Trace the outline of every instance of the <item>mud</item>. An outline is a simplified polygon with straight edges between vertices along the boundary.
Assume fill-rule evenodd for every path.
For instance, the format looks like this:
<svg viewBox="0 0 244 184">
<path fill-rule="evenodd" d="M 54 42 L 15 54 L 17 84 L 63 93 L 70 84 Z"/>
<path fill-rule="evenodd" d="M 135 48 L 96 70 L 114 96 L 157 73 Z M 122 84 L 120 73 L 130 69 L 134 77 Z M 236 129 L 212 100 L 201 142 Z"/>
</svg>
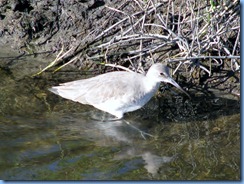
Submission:
<svg viewBox="0 0 244 184">
<path fill-rule="evenodd" d="M 95 50 L 90 47 L 104 40 L 96 40 L 95 36 L 100 34 L 102 30 L 112 25 L 120 19 L 119 15 L 116 11 L 113 14 L 108 7 L 116 7 L 133 13 L 133 6 L 128 6 L 129 2 L 125 2 L 105 0 L 92 0 L 88 1 L 84 0 L 77 1 L 73 0 L 68 1 L 60 0 L 53 1 L 45 0 L 29 1 L 31 0 L 17 0 L 13 1 L 7 0 L 2 0 L 0 3 L 0 47 L 10 47 L 20 53 L 17 58 L 16 61 L 27 55 L 36 56 L 50 56 L 54 57 L 63 49 L 66 51 L 73 47 L 72 53 L 58 63 L 57 66 L 67 62 L 77 55 L 78 59 L 74 64 L 75 66 L 74 71 L 81 67 L 86 70 L 92 68 L 93 74 L 114 70 L 114 68 L 97 65 L 105 61 L 103 58 L 99 58 L 99 54 L 105 52 L 102 50 Z M 220 64 L 203 64 L 206 68 L 211 70 L 211 75 L 201 69 L 196 67 L 193 72 L 176 74 L 176 78 L 179 83 L 194 94 L 197 93 L 203 93 L 209 96 L 218 94 L 220 92 L 231 94 L 237 98 L 240 98 L 240 70 L 234 70 L 231 62 L 227 61 Z M 119 54 L 109 55 L 105 60 L 112 62 L 116 62 L 126 67 L 130 67 L 130 62 L 122 60 L 129 56 L 125 54 L 125 50 L 118 50 Z M 235 39 L 237 35 L 229 34 L 226 43 L 234 45 Z M 175 53 L 180 52 L 178 47 L 170 46 L 168 49 Z M 8 63 L 0 65 L 6 69 L 11 66 Z M 145 58 L 144 64 L 147 69 L 149 63 Z M 162 11 L 167 9 L 166 4 L 162 4 Z M 233 9 L 235 12 L 239 6 L 238 2 Z M 116 27 L 112 33 L 114 34 L 119 31 Z M 106 35 L 105 39 L 111 39 L 111 35 Z M 180 5 L 180 3 L 176 1 L 175 6 Z M 99 59 L 91 59 L 92 56 L 97 57 Z M 165 55 L 160 61 L 169 56 Z M 126 25 L 122 24 L 121 30 Z M 138 10 L 138 7 L 134 7 L 134 10 Z M 240 59 L 236 62 L 240 65 Z M 206 7 L 213 5 L 205 4 Z M 237 43 L 237 54 L 239 45 Z M 48 59 L 46 65 L 51 61 Z M 227 11 L 226 16 L 230 16 Z M 173 68 L 178 66 L 173 64 Z"/>
</svg>

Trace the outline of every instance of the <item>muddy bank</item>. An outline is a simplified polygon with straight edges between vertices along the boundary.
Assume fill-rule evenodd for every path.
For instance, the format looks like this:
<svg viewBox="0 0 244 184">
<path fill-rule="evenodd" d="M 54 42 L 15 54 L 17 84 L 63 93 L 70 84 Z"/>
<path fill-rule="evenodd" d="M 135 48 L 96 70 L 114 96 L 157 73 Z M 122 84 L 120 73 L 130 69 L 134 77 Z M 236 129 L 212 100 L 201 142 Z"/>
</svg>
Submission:
<svg viewBox="0 0 244 184">
<path fill-rule="evenodd" d="M 13 1 L 3 0 L 0 4 L 0 44 L 2 48 L 8 45 L 19 52 L 14 62 L 0 64 L 4 68 L 12 67 L 23 57 L 30 56 L 47 57 L 46 63 L 40 63 L 38 70 L 36 65 L 32 66 L 37 69 L 30 73 L 38 72 L 53 61 L 56 55 L 58 60 L 48 70 L 54 70 L 58 67 L 68 63 L 75 66 L 72 70 L 82 69 L 82 71 L 90 70 L 96 74 L 118 69 L 112 67 L 104 66 L 104 63 L 117 64 L 139 71 L 148 68 L 152 62 L 167 62 L 174 72 L 174 76 L 180 84 L 194 94 L 199 92 L 209 96 L 218 94 L 222 92 L 240 97 L 240 5 L 239 1 L 207 2 L 200 2 L 163 1 L 151 2 L 133 1 L 125 2 L 104 0 L 82 1 L 40 1 L 18 0 Z M 60 81 L 68 81 L 67 76 Z"/>
</svg>

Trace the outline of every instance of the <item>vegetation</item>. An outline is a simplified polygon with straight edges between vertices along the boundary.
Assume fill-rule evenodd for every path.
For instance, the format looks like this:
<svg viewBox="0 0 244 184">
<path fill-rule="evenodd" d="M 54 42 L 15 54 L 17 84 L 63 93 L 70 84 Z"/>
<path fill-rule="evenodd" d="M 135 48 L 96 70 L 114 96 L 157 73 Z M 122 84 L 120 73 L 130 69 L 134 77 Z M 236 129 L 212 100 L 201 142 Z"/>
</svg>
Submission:
<svg viewBox="0 0 244 184">
<path fill-rule="evenodd" d="M 39 74 L 48 69 L 55 71 L 69 64 L 75 65 L 79 68 L 95 68 L 100 65 L 110 66 L 123 69 L 126 68 L 139 72 L 143 72 L 154 62 L 166 62 L 173 69 L 173 74 L 180 74 L 179 82 L 186 84 L 189 89 L 193 88 L 199 90 L 219 89 L 227 91 L 238 96 L 240 95 L 239 78 L 240 80 L 240 2 L 237 0 L 232 1 L 226 0 L 209 0 L 205 1 L 187 0 L 183 1 L 177 0 L 134 0 L 130 1 L 118 1 L 114 2 L 106 1 L 99 1 L 86 3 L 73 1 L 64 2 L 59 1 L 55 2 L 39 1 L 35 4 L 28 1 L 17 1 L 22 3 L 22 6 L 14 6 L 13 10 L 15 17 L 17 12 L 22 23 L 16 21 L 8 22 L 6 18 L 13 14 L 5 8 L 5 12 L 1 13 L 3 22 L 0 26 L 2 29 L 2 37 L 9 38 L 14 35 L 19 40 L 16 33 L 23 32 L 21 39 L 16 45 L 20 47 L 27 52 L 32 54 L 36 54 L 37 50 L 48 51 L 57 53 L 56 59 L 37 74 Z M 16 30 L 9 31 L 11 25 L 15 24 Z M 2 4 L 1 7 L 7 7 Z M 30 2 L 25 4 L 23 2 Z"/>
</svg>

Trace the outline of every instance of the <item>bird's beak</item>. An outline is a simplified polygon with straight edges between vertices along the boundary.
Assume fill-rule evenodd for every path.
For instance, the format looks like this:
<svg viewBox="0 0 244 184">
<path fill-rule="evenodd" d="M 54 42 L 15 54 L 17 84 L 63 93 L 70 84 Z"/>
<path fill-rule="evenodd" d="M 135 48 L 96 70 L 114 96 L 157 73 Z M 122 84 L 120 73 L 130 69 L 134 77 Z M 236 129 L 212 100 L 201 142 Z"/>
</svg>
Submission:
<svg viewBox="0 0 244 184">
<path fill-rule="evenodd" d="M 191 99 L 190 95 L 179 86 L 178 83 L 177 83 L 170 77 L 169 77 L 164 81 L 173 85 L 184 93 Z"/>
</svg>

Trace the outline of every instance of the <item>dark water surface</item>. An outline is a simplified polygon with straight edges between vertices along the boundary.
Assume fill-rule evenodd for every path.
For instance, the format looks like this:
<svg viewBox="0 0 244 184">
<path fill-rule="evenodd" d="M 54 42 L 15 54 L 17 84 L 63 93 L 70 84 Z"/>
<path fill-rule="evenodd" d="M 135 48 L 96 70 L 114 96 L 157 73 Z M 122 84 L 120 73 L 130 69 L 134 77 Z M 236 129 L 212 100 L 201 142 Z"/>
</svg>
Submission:
<svg viewBox="0 0 244 184">
<path fill-rule="evenodd" d="M 125 120 L 117 121 L 109 121 L 110 116 L 91 107 L 72 102 L 58 97 L 46 90 L 56 82 L 53 76 L 44 75 L 37 78 L 26 77 L 24 73 L 29 68 L 18 69 L 18 67 L 9 68 L 1 67 L 0 72 L 0 172 L 0 179 L 5 180 L 127 180 L 240 180 L 240 105 L 238 100 L 220 97 L 211 98 L 201 95 L 190 100 L 180 96 L 176 96 L 172 93 L 162 98 L 152 99 L 146 107 L 138 111 L 126 114 Z M 132 125 L 153 135 L 153 139 L 147 135 L 145 140 L 138 131 Z M 21 65 L 18 61 L 11 65 Z M 131 123 L 128 125 L 125 121 Z"/>
</svg>

